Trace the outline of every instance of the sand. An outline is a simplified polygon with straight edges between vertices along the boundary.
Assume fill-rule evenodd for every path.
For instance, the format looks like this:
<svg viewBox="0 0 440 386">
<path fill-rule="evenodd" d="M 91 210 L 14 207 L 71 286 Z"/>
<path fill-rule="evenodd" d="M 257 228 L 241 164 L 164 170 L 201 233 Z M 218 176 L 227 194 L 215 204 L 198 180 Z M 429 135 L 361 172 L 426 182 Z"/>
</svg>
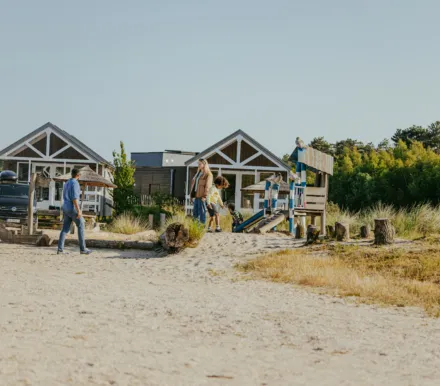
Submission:
<svg viewBox="0 0 440 386">
<path fill-rule="evenodd" d="M 168 258 L 156 258 L 153 252 L 96 251 L 92 256 L 82 256 L 73 248 L 68 248 L 68 254 L 57 256 L 54 248 L 35 248 L 0 244 L 1 295 L 0 300 L 0 385 L 238 385 L 440 385 L 440 320 L 425 317 L 421 310 L 358 305 L 342 299 L 317 294 L 294 286 L 259 281 L 241 280 L 233 265 L 262 252 L 297 246 L 291 238 L 283 236 L 232 235 L 225 234 L 207 234 L 199 247 Z"/>
</svg>

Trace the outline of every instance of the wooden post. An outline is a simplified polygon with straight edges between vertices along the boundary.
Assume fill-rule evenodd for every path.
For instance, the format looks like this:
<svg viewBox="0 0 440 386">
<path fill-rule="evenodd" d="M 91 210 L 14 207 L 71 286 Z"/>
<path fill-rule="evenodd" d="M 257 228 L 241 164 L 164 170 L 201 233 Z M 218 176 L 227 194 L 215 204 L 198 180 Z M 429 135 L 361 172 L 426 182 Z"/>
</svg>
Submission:
<svg viewBox="0 0 440 386">
<path fill-rule="evenodd" d="M 149 225 L 151 228 L 152 230 L 154 227 L 154 215 L 152 214 L 149 215 L 149 221 L 148 219 Z"/>
<path fill-rule="evenodd" d="M 320 231 L 322 236 L 326 236 L 327 229 L 326 224 L 326 215 L 325 208 L 324 210 L 321 214 L 320 218 L 321 226 Z"/>
<path fill-rule="evenodd" d="M 87 187 L 87 184 L 84 184 L 81 195 L 81 203 L 80 207 L 81 211 L 83 210 L 83 206 L 85 194 L 85 191 Z"/>
<path fill-rule="evenodd" d="M 316 217 L 315 215 L 311 215 L 311 225 L 316 226 Z"/>
<path fill-rule="evenodd" d="M 33 173 L 31 176 L 29 187 L 28 200 L 28 233 L 29 235 L 33 235 L 33 231 L 34 209 L 34 205 L 35 189 L 37 177 L 37 173 Z"/>
<path fill-rule="evenodd" d="M 303 239 L 304 237 L 305 231 L 304 226 L 300 223 L 298 223 L 296 227 L 296 233 L 295 238 L 298 239 Z"/>
<path fill-rule="evenodd" d="M 160 225 L 162 229 L 165 225 L 166 219 L 166 215 L 164 213 L 160 213 Z"/>
<path fill-rule="evenodd" d="M 344 224 L 337 222 L 335 225 L 335 232 L 337 241 L 347 241 L 350 239 L 349 230 L 349 226 L 348 224 Z"/>
<path fill-rule="evenodd" d="M 327 233 L 326 214 L 326 209 L 328 197 L 329 180 L 328 175 L 327 173 L 323 173 L 321 177 L 321 187 L 325 188 L 326 195 L 325 193 L 325 199 L 324 210 L 321 215 L 321 234 L 325 237 Z"/>
<path fill-rule="evenodd" d="M 360 236 L 365 239 L 370 237 L 370 226 L 368 223 L 367 225 L 361 226 L 360 231 Z"/>
<path fill-rule="evenodd" d="M 335 231 L 334 226 L 330 225 L 327 225 L 326 228 L 326 232 L 328 237 L 331 238 L 335 237 Z"/>
<path fill-rule="evenodd" d="M 384 219 L 374 219 L 375 225 L 374 233 L 375 239 L 375 245 L 383 245 L 395 243 L 394 242 L 395 231 L 389 219 L 384 218 Z"/>
<path fill-rule="evenodd" d="M 307 231 L 307 244 L 311 244 L 316 243 L 319 237 L 319 231 L 316 225 L 312 225 L 312 224 L 308 226 Z"/>
</svg>

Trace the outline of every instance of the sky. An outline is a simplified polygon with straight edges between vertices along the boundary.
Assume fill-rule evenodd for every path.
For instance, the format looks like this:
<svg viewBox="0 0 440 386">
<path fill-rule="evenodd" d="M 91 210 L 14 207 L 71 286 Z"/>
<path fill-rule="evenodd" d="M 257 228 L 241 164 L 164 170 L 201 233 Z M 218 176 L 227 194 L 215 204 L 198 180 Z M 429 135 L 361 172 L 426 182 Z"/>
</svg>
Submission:
<svg viewBox="0 0 440 386">
<path fill-rule="evenodd" d="M 348 138 L 377 143 L 386 137 L 391 137 L 397 128 L 405 128 L 415 124 L 425 126 L 440 119 L 440 32 L 438 28 L 440 1 L 434 0 L 264 0 L 124 0 L 0 0 L 0 149 L 49 121 L 74 135 L 109 160 L 122 139 L 128 152 L 159 151 L 167 149 L 201 151 L 238 129 L 242 129 L 279 156 L 292 152 L 297 135 L 307 142 L 320 135 L 332 141 Z"/>
</svg>

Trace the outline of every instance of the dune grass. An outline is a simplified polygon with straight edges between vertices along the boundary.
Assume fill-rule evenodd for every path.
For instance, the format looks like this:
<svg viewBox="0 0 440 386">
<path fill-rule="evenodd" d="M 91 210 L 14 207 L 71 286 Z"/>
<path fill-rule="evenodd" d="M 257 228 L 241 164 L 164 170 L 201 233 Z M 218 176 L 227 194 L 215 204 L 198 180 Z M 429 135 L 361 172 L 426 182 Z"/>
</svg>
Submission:
<svg viewBox="0 0 440 386">
<path fill-rule="evenodd" d="M 142 232 L 150 229 L 148 223 L 141 218 L 130 213 L 124 213 L 114 219 L 108 227 L 108 232 L 130 235 Z"/>
<path fill-rule="evenodd" d="M 361 302 L 403 306 L 416 306 L 424 308 L 428 314 L 439 317 L 440 313 L 440 249 L 437 239 L 435 245 L 428 243 L 417 243 L 412 247 L 379 248 L 352 246 L 323 246 L 318 250 L 293 250 L 274 253 L 242 264 L 238 268 L 244 272 L 251 273 L 253 277 L 284 283 L 291 283 L 313 287 L 318 287 L 329 293 L 344 296 L 356 296 Z"/>
<path fill-rule="evenodd" d="M 388 218 L 395 228 L 397 237 L 414 239 L 440 233 L 440 207 L 429 204 L 419 204 L 410 208 L 396 209 L 391 206 L 379 203 L 371 208 L 358 212 L 353 212 L 342 210 L 337 206 L 330 203 L 327 209 L 327 224 L 333 225 L 337 222 L 347 223 L 350 227 L 350 233 L 353 235 L 359 234 L 360 226 L 369 224 L 372 229 L 374 228 L 374 219 L 381 218 Z"/>
</svg>

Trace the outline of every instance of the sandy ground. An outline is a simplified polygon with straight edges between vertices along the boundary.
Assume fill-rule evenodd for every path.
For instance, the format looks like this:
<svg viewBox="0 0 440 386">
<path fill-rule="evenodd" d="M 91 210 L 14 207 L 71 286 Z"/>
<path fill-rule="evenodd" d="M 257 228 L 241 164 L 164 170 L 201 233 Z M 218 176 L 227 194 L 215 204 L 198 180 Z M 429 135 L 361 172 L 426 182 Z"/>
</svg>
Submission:
<svg viewBox="0 0 440 386">
<path fill-rule="evenodd" d="M 296 246 L 291 238 L 280 236 L 235 235 L 226 234 L 207 234 L 198 249 L 184 251 L 183 255 L 159 258 L 148 252 L 99 251 L 90 256 L 82 256 L 72 247 L 66 255 L 56 256 L 54 248 L 34 248 L 0 244 L 1 295 L 0 300 L 0 385 L 13 385 L 285 385 L 440 385 L 440 320 L 426 318 L 419 309 L 394 309 L 352 304 L 341 299 L 316 294 L 291 286 L 259 281 L 238 280 L 233 264 L 261 252 Z"/>
</svg>

